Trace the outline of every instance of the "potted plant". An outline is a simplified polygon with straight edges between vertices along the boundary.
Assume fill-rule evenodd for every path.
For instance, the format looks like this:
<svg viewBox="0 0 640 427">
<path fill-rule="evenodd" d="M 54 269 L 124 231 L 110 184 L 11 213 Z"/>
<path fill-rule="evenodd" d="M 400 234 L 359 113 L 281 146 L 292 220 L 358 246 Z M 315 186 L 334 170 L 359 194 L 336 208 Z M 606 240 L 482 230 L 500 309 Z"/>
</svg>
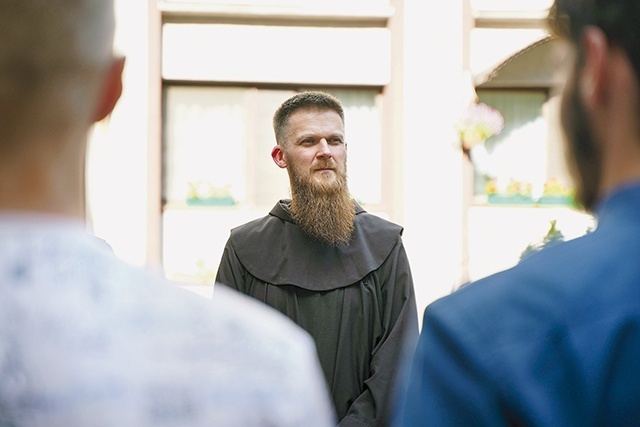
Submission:
<svg viewBox="0 0 640 427">
<path fill-rule="evenodd" d="M 488 203 L 493 204 L 526 205 L 530 205 L 534 204 L 534 200 L 532 196 L 532 183 L 510 179 L 509 183 L 500 191 L 494 179 L 487 180 L 486 188 L 487 198 Z"/>
<path fill-rule="evenodd" d="M 188 183 L 188 188 L 186 201 L 188 206 L 232 206 L 236 203 L 230 192 L 231 185 L 229 183 L 223 187 L 217 187 L 206 181 L 198 181 Z"/>
<path fill-rule="evenodd" d="M 573 190 L 566 186 L 556 179 L 552 178 L 545 183 L 542 196 L 538 199 L 538 204 L 543 205 L 551 205 L 570 206 L 574 205 L 574 197 Z"/>
<path fill-rule="evenodd" d="M 480 102 L 474 102 L 469 104 L 462 114 L 455 126 L 460 138 L 460 146 L 463 152 L 472 159 L 472 153 L 480 153 L 485 150 L 484 143 L 488 138 L 501 132 L 504 127 L 504 118 L 500 112 L 487 104 Z"/>
</svg>

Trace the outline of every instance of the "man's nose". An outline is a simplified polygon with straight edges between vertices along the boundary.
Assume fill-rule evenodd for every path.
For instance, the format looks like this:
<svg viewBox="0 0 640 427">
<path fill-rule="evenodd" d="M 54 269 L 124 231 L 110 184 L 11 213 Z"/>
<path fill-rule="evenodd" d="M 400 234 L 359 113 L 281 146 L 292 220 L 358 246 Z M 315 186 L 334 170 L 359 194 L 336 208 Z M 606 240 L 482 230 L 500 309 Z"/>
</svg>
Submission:
<svg viewBox="0 0 640 427">
<path fill-rule="evenodd" d="M 318 148 L 319 147 L 318 151 L 317 156 L 323 158 L 330 158 L 333 156 L 332 155 L 329 144 L 325 138 L 322 138 L 319 142 Z"/>
</svg>

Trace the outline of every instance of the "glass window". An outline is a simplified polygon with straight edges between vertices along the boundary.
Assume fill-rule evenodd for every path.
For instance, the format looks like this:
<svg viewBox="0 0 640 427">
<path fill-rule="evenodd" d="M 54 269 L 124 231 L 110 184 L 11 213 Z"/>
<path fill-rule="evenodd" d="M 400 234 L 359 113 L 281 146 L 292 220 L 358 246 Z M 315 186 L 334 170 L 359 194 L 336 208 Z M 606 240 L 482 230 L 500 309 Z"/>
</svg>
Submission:
<svg viewBox="0 0 640 427">
<path fill-rule="evenodd" d="M 169 85 L 165 90 L 164 101 L 165 113 L 163 143 L 163 265 L 168 276 L 174 279 L 200 282 L 213 280 L 221 254 L 231 228 L 267 214 L 278 199 L 290 197 L 287 172 L 275 166 L 270 154 L 275 142 L 271 123 L 273 114 L 283 101 L 297 92 L 292 89 L 253 87 L 230 87 Z M 379 91 L 374 89 L 324 89 L 342 100 L 345 110 L 345 129 L 348 147 L 348 163 L 349 185 L 353 196 L 365 206 L 373 206 L 377 213 L 384 210 L 385 202 L 382 196 L 383 170 Z"/>
<path fill-rule="evenodd" d="M 563 157 L 562 145 L 556 124 L 549 125 L 549 119 L 557 114 L 557 97 L 549 99 L 547 90 L 478 90 L 479 101 L 485 103 L 500 111 L 504 118 L 504 128 L 500 134 L 490 137 L 485 143 L 486 157 L 482 158 L 477 155 L 474 159 L 475 167 L 475 196 L 487 197 L 488 203 L 522 203 L 529 204 L 551 201 L 550 196 L 559 196 L 553 200 L 570 205 L 569 191 L 569 181 Z"/>
<path fill-rule="evenodd" d="M 163 199 L 166 203 L 185 202 L 225 196 L 231 198 L 236 202 L 244 202 L 247 198 L 247 178 L 243 172 L 248 162 L 245 144 L 247 139 L 246 116 L 243 99 L 246 95 L 242 89 L 222 88 L 173 87 L 167 90 L 166 99 L 167 110 L 165 126 Z"/>
</svg>

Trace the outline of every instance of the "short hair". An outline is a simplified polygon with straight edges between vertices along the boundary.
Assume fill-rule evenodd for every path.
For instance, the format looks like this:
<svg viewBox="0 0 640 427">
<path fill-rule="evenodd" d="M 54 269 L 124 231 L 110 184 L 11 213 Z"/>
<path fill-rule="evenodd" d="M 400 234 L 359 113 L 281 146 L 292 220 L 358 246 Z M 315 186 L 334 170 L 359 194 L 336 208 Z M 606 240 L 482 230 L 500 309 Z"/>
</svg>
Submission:
<svg viewBox="0 0 640 427">
<path fill-rule="evenodd" d="M 583 53 L 580 49 L 582 35 L 587 26 L 595 26 L 601 29 L 607 37 L 610 43 L 617 45 L 625 51 L 634 68 L 636 76 L 640 81 L 640 27 L 638 20 L 640 13 L 640 1 L 636 0 L 556 0 L 549 11 L 548 22 L 552 34 L 569 41 L 577 48 L 579 61 Z"/>
<path fill-rule="evenodd" d="M 273 118 L 273 126 L 276 140 L 278 145 L 285 146 L 285 136 L 288 129 L 289 119 L 294 112 L 303 109 L 331 110 L 336 112 L 344 124 L 344 109 L 339 99 L 332 95 L 321 91 L 309 91 L 296 94 L 285 101 L 276 111 Z"/>
<path fill-rule="evenodd" d="M 92 113 L 87 111 L 98 88 L 99 77 L 113 58 L 113 40 L 115 24 L 113 0 L 0 0 L 0 126 L 3 144 L 11 144 L 8 132 L 23 132 L 30 129 L 62 126 Z"/>
</svg>

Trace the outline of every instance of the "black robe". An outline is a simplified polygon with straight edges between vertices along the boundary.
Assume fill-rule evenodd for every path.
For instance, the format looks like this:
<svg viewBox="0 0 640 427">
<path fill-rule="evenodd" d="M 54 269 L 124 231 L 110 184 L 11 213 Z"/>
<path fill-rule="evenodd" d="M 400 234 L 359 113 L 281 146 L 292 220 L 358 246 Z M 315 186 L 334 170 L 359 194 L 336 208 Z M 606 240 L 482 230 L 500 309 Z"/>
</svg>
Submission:
<svg viewBox="0 0 640 427">
<path fill-rule="evenodd" d="M 315 340 L 320 362 L 325 374 L 341 426 L 355 425 L 382 426 L 389 424 L 389 411 L 393 403 L 395 381 L 405 345 L 416 341 L 418 333 L 417 311 L 411 273 L 401 237 L 402 227 L 370 214 L 357 205 L 354 238 L 348 246 L 332 247 L 311 238 L 294 223 L 283 200 L 278 203 L 268 215 L 233 229 L 224 250 L 216 280 L 270 305 L 285 314 L 310 333 Z"/>
</svg>

